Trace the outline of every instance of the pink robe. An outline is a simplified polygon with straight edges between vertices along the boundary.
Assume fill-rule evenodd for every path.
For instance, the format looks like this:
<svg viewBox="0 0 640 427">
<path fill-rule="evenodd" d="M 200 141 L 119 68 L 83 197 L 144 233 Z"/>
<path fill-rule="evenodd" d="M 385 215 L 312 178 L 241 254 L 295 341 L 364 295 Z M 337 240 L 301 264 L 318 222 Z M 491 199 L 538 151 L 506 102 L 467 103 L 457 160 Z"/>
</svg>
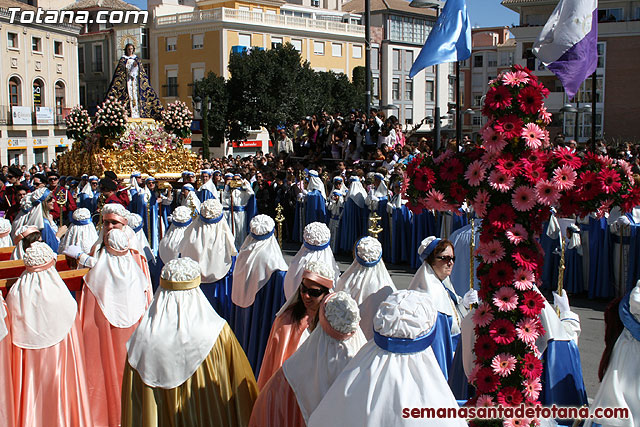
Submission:
<svg viewBox="0 0 640 427">
<path fill-rule="evenodd" d="M 254 405 L 249 423 L 249 427 L 305 427 L 306 423 L 300 410 L 295 393 L 289 384 L 281 367 L 263 387 Z"/>
<path fill-rule="evenodd" d="M 52 346 L 40 349 L 29 349 L 13 346 L 13 380 L 15 403 L 16 426 L 43 427 L 92 427 L 89 401 L 86 386 L 86 381 L 79 321 L 77 317 L 72 328 L 62 341 Z"/>
<path fill-rule="evenodd" d="M 121 425 L 121 393 L 124 370 L 127 354 L 126 343 L 139 324 L 139 321 L 127 328 L 118 328 L 111 325 L 105 316 L 89 287 L 84 284 L 79 309 L 79 317 L 82 323 L 82 332 L 84 340 L 88 389 L 92 415 L 93 427 L 116 427 Z M 152 292 L 150 282 L 146 291 L 148 306 L 152 298 Z"/>
<path fill-rule="evenodd" d="M 12 345 L 10 331 L 0 342 L 0 419 L 5 427 L 15 427 L 14 407 L 13 388 L 12 363 Z M 11 329 L 7 306 L 0 294 L 0 314 L 4 308 L 4 312 L 8 314 L 4 319 L 0 318 L 0 322 L 4 322 L 8 332 Z"/>
<path fill-rule="evenodd" d="M 295 322 L 292 317 L 292 309 L 288 309 L 275 319 L 270 334 L 265 351 L 257 383 L 260 390 L 265 386 L 270 378 L 280 369 L 282 365 L 298 348 L 302 335 L 309 325 L 309 319 L 307 314 L 299 322 Z"/>
</svg>

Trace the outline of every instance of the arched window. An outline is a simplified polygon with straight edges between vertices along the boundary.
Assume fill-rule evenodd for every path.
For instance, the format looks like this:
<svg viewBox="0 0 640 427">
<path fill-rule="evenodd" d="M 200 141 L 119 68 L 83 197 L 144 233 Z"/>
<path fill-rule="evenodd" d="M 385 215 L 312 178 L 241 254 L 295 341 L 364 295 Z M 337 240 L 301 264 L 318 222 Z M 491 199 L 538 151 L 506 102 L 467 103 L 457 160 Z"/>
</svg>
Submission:
<svg viewBox="0 0 640 427">
<path fill-rule="evenodd" d="M 62 115 L 65 107 L 65 84 L 61 81 L 57 81 L 55 84 L 55 95 L 56 111 L 56 115 Z"/>
<path fill-rule="evenodd" d="M 19 106 L 22 104 L 21 95 L 21 84 L 20 80 L 16 77 L 12 77 L 9 81 L 9 101 L 11 106 Z"/>
<path fill-rule="evenodd" d="M 33 103 L 34 107 L 39 107 L 44 106 L 45 102 L 44 97 L 44 82 L 40 79 L 35 79 L 33 83 Z"/>
</svg>

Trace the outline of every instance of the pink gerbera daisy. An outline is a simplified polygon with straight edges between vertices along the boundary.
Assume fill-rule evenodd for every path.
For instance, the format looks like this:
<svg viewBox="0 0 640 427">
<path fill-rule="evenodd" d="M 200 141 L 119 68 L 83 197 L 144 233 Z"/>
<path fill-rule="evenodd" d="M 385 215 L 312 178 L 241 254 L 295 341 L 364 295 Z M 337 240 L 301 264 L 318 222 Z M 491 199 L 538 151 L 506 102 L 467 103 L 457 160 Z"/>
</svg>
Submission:
<svg viewBox="0 0 640 427">
<path fill-rule="evenodd" d="M 516 332 L 519 339 L 525 343 L 530 344 L 534 343 L 539 336 L 539 334 L 536 320 L 532 318 L 523 318 L 516 326 Z"/>
<path fill-rule="evenodd" d="M 539 113 L 539 118 L 545 125 L 549 125 L 551 123 L 552 119 L 552 114 L 548 112 L 546 106 L 545 108 L 544 106 L 540 108 Z"/>
<path fill-rule="evenodd" d="M 527 74 L 521 71 L 516 71 L 514 72 L 505 72 L 502 77 L 502 80 L 504 84 L 512 87 L 517 86 L 523 83 L 525 84 L 529 82 L 529 79 Z"/>
<path fill-rule="evenodd" d="M 516 188 L 512 196 L 512 206 L 517 210 L 523 212 L 528 211 L 533 208 L 537 201 L 536 196 L 535 190 L 528 186 L 523 185 Z"/>
<path fill-rule="evenodd" d="M 479 396 L 476 402 L 476 407 L 490 407 L 495 406 L 495 404 L 492 396 L 485 394 Z"/>
<path fill-rule="evenodd" d="M 492 188 L 503 193 L 507 192 L 512 188 L 515 181 L 515 177 L 507 175 L 503 173 L 496 169 L 497 170 L 493 170 L 489 176 L 489 183 Z"/>
<path fill-rule="evenodd" d="M 522 130 L 521 136 L 525 139 L 526 146 L 531 149 L 536 149 L 541 148 L 543 144 L 544 134 L 543 130 L 535 123 L 528 123 Z"/>
<path fill-rule="evenodd" d="M 512 418 L 508 419 L 504 419 L 503 423 L 503 427 L 529 427 L 532 421 L 531 419 L 527 418 Z"/>
<path fill-rule="evenodd" d="M 428 209 L 432 209 L 440 211 L 447 210 L 448 204 L 443 193 L 437 190 L 432 188 L 427 194 L 425 198 L 425 204 Z"/>
<path fill-rule="evenodd" d="M 447 150 L 438 156 L 434 158 L 434 162 L 435 164 L 439 164 L 453 155 L 453 151 L 449 150 Z"/>
<path fill-rule="evenodd" d="M 498 153 L 502 151 L 507 144 L 507 143 L 502 133 L 495 130 L 491 127 L 487 127 L 482 133 L 482 138 L 484 142 L 484 146 L 487 152 L 494 153 Z"/>
<path fill-rule="evenodd" d="M 515 357 L 509 354 L 504 353 L 498 355 L 493 358 L 491 365 L 494 373 L 502 377 L 506 377 L 512 373 L 515 369 L 517 361 Z"/>
<path fill-rule="evenodd" d="M 480 189 L 476 194 L 472 204 L 474 210 L 477 216 L 482 218 L 486 215 L 487 211 L 487 206 L 489 202 L 489 194 L 485 189 Z"/>
<path fill-rule="evenodd" d="M 475 311 L 472 318 L 474 323 L 480 327 L 484 327 L 489 325 L 493 321 L 494 317 L 491 311 L 491 307 L 486 303 L 482 303 Z"/>
<path fill-rule="evenodd" d="M 560 190 L 570 190 L 575 186 L 575 182 L 577 178 L 577 174 L 573 168 L 567 165 L 565 165 L 554 169 L 552 181 L 556 187 Z"/>
<path fill-rule="evenodd" d="M 517 268 L 514 273 L 514 287 L 520 291 L 524 291 L 532 288 L 535 277 L 533 272 L 529 270 L 522 268 Z"/>
<path fill-rule="evenodd" d="M 469 184 L 469 185 L 473 186 L 477 186 L 481 183 L 485 176 L 486 170 L 481 161 L 476 160 L 469 164 L 467 171 L 465 173 L 465 178 Z"/>
<path fill-rule="evenodd" d="M 495 263 L 503 258 L 505 254 L 505 250 L 501 243 L 497 240 L 493 240 L 487 243 L 483 243 L 480 248 L 480 254 L 485 262 L 491 264 Z"/>
<path fill-rule="evenodd" d="M 514 289 L 507 286 L 503 286 L 494 294 L 493 301 L 494 305 L 502 312 L 513 311 L 518 305 L 518 297 Z"/>
<path fill-rule="evenodd" d="M 536 194 L 539 202 L 547 206 L 552 206 L 558 201 L 560 197 L 560 193 L 553 183 L 548 180 L 540 180 L 536 185 Z"/>
<path fill-rule="evenodd" d="M 521 130 L 523 126 L 523 122 L 521 118 L 514 114 L 511 114 L 498 118 L 495 125 L 495 130 L 503 133 L 505 139 L 515 138 L 521 136 Z"/>
<path fill-rule="evenodd" d="M 525 397 L 530 401 L 535 401 L 537 400 L 542 389 L 542 385 L 539 377 L 534 379 L 525 379 L 522 383 L 524 390 Z"/>
<path fill-rule="evenodd" d="M 523 226 L 519 224 L 515 224 L 515 225 L 506 231 L 506 236 L 510 243 L 517 245 L 521 243 L 528 238 L 528 233 Z"/>
</svg>

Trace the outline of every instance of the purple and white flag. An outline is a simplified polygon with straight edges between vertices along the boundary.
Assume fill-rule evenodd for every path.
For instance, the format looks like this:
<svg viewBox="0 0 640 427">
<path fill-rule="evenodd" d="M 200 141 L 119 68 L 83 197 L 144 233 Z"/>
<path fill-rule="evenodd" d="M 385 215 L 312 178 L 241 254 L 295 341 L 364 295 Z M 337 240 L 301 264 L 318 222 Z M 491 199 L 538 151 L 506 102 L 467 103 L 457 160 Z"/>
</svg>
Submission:
<svg viewBox="0 0 640 427">
<path fill-rule="evenodd" d="M 533 46 L 533 53 L 559 78 L 570 100 L 579 90 L 581 84 L 596 70 L 598 57 L 597 52 L 597 25 L 598 19 L 597 0 L 560 0 Z"/>
</svg>

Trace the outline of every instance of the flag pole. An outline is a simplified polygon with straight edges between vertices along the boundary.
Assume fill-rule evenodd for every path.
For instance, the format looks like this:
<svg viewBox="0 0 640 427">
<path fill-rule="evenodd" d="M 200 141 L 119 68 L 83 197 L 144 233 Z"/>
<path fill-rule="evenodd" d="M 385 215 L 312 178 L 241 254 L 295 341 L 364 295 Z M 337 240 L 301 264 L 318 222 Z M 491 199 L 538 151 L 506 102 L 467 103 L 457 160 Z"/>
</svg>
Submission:
<svg viewBox="0 0 640 427">
<path fill-rule="evenodd" d="M 455 69 L 456 77 L 456 105 L 455 109 L 456 119 L 456 146 L 458 151 L 460 150 L 462 135 L 462 125 L 461 121 L 462 115 L 461 116 L 460 93 L 460 61 L 456 61 Z"/>
<path fill-rule="evenodd" d="M 364 18 L 365 24 L 365 107 L 364 112 L 368 119 L 371 109 L 371 59 L 370 16 L 370 0 L 365 0 L 365 14 Z"/>
<path fill-rule="evenodd" d="M 597 78 L 597 71 L 593 71 L 591 82 L 592 86 L 591 90 L 592 94 L 592 100 L 591 123 L 591 149 L 595 154 L 596 148 L 596 104 L 597 104 L 596 100 Z"/>
</svg>

